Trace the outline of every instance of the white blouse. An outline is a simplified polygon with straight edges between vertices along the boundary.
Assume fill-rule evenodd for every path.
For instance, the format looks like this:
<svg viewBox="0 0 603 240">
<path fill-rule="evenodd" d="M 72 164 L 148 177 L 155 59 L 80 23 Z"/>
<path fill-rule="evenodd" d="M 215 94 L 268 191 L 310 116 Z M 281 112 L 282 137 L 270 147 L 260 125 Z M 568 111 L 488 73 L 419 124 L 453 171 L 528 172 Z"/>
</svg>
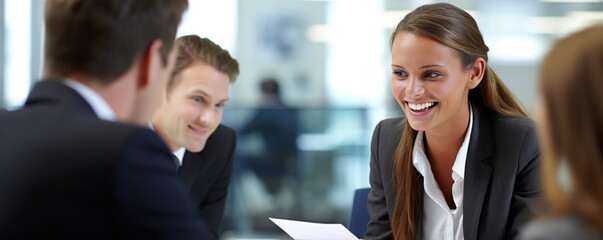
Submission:
<svg viewBox="0 0 603 240">
<path fill-rule="evenodd" d="M 464 178 L 465 166 L 469 142 L 472 130 L 473 116 L 472 110 L 470 108 L 470 120 L 468 129 L 462 144 L 457 154 L 452 170 L 452 177 L 454 181 L 452 188 L 453 199 L 457 209 L 450 209 L 437 182 L 436 181 L 425 153 L 425 149 L 423 143 L 424 131 L 418 132 L 413 148 L 413 164 L 415 168 L 424 177 L 423 218 L 423 235 L 425 240 L 434 239 L 450 239 L 459 240 L 464 239 L 463 226 L 463 208 Z"/>
</svg>

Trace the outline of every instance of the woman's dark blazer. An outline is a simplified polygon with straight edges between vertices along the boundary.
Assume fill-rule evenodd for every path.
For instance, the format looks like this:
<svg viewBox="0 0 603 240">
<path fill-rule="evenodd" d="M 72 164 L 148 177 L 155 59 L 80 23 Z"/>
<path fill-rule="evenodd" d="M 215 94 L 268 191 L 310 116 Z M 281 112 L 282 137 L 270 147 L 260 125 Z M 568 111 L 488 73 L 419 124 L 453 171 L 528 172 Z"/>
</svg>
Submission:
<svg viewBox="0 0 603 240">
<path fill-rule="evenodd" d="M 473 104 L 473 125 L 468 150 L 465 170 L 463 202 L 464 206 L 463 227 L 465 239 L 507 239 L 516 237 L 521 224 L 523 223 L 530 211 L 529 206 L 534 199 L 540 196 L 539 173 L 539 150 L 533 121 L 525 118 L 504 116 L 484 107 Z M 400 140 L 405 124 L 404 118 L 394 118 L 381 121 L 374 130 L 371 147 L 370 177 L 371 191 L 368 197 L 368 210 L 371 217 L 365 237 L 367 239 L 392 239 L 391 223 L 396 199 L 396 189 L 392 182 L 392 169 L 395 152 Z M 417 222 L 418 239 L 422 239 L 422 210 Z M 416 181 L 422 181 L 421 177 Z"/>
</svg>

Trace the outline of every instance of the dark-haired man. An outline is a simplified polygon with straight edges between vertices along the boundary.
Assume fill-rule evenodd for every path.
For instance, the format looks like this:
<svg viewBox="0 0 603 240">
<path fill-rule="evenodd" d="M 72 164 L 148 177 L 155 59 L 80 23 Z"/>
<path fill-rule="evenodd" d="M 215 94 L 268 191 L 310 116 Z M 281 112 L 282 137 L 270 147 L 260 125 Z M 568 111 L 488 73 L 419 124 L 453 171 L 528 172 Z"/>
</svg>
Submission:
<svg viewBox="0 0 603 240">
<path fill-rule="evenodd" d="M 156 134 L 144 126 L 159 102 L 155 96 L 163 92 L 174 61 L 173 40 L 182 15 L 188 5 L 187 0 L 46 0 L 45 27 L 44 80 L 34 86 L 23 108 L 19 110 L 0 113 L 0 219 L 0 239 L 213 239 L 199 218 L 185 188 L 177 177 L 169 150 Z"/>
</svg>

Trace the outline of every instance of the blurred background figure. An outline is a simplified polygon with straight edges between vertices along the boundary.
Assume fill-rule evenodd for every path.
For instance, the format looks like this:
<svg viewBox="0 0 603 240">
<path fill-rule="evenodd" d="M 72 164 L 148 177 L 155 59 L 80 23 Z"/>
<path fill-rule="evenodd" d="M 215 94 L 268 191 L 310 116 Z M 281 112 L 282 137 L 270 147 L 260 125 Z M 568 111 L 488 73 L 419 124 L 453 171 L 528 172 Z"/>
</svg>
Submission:
<svg viewBox="0 0 603 240">
<path fill-rule="evenodd" d="M 297 163 L 298 151 L 296 140 L 299 133 L 299 125 L 297 109 L 289 107 L 285 104 L 280 95 L 278 79 L 271 77 L 267 77 L 260 81 L 258 89 L 261 93 L 258 106 L 245 123 L 238 128 L 237 133 L 242 143 L 235 158 L 235 169 L 233 175 L 233 184 L 238 184 L 233 194 L 240 197 L 240 207 L 239 212 L 245 212 L 245 219 L 236 218 L 235 221 L 246 221 L 255 227 L 259 227 L 256 220 L 265 220 L 266 216 L 288 216 L 297 198 Z"/>
<path fill-rule="evenodd" d="M 542 64 L 540 79 L 540 95 L 538 113 L 540 128 L 540 142 L 542 146 L 542 177 L 547 203 L 551 205 L 544 214 L 548 217 L 532 223 L 525 228 L 523 239 L 603 239 L 603 233 L 603 165 L 603 94 L 603 24 L 581 31 L 557 42 Z"/>
<path fill-rule="evenodd" d="M 295 177 L 297 165 L 296 161 L 297 153 L 296 139 L 298 134 L 298 118 L 296 109 L 287 107 L 283 102 L 280 95 L 278 81 L 274 78 L 266 78 L 260 82 L 261 98 L 261 104 L 253 116 L 243 127 L 240 131 L 240 136 L 244 138 L 250 135 L 257 134 L 262 141 L 262 149 L 258 149 L 257 154 L 247 154 L 242 156 L 244 167 L 252 171 L 259 177 L 269 193 L 274 196 L 280 191 L 287 177 Z"/>
</svg>

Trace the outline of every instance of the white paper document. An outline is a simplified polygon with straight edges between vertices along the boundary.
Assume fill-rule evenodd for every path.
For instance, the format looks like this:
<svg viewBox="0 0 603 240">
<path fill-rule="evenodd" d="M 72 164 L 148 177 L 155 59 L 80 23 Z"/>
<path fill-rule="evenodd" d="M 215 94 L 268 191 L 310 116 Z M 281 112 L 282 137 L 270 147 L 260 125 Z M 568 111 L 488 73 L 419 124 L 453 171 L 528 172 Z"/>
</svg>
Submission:
<svg viewBox="0 0 603 240">
<path fill-rule="evenodd" d="M 332 224 L 316 223 L 281 219 L 273 218 L 268 218 L 272 221 L 294 239 L 297 240 L 359 240 L 350 231 L 341 224 Z"/>
</svg>

